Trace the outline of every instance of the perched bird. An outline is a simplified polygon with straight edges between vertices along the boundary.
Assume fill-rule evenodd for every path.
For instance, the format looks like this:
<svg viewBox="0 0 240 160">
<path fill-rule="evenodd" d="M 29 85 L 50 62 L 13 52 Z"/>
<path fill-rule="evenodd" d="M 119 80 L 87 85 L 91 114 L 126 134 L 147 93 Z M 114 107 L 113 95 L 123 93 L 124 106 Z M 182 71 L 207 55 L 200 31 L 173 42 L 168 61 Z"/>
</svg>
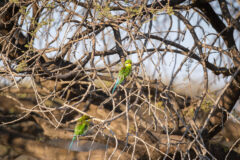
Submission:
<svg viewBox="0 0 240 160">
<path fill-rule="evenodd" d="M 113 88 L 112 93 L 113 94 L 117 86 L 123 82 L 127 76 L 131 73 L 132 61 L 130 60 L 126 60 L 124 64 L 124 65 L 119 72 L 117 80 Z"/>
<path fill-rule="evenodd" d="M 70 150 L 73 144 L 74 140 L 76 140 L 77 136 L 82 135 L 86 132 L 89 126 L 90 122 L 90 117 L 86 115 L 83 115 L 78 121 L 74 129 L 74 135 L 71 142 L 69 146 L 69 150 Z"/>
</svg>

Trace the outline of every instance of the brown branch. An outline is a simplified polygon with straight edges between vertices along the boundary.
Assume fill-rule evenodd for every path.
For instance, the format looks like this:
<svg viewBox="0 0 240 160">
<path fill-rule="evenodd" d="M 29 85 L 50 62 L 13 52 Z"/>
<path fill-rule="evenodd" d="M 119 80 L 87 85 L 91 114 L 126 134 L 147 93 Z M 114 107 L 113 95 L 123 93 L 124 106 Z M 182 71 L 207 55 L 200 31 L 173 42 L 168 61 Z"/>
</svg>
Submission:
<svg viewBox="0 0 240 160">
<path fill-rule="evenodd" d="M 125 60 L 124 52 L 123 51 L 122 46 L 121 35 L 118 27 L 117 29 L 115 26 L 112 26 L 113 31 L 116 44 L 116 50 L 119 55 L 119 56 L 121 60 L 122 64 L 124 64 Z"/>
</svg>

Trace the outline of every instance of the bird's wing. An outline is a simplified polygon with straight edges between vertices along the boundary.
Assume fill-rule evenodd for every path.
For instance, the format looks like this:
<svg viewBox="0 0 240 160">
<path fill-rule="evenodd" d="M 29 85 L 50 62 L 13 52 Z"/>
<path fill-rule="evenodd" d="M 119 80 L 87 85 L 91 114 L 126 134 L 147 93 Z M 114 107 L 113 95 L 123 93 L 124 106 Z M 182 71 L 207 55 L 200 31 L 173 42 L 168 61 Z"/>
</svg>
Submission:
<svg viewBox="0 0 240 160">
<path fill-rule="evenodd" d="M 126 69 L 126 76 L 127 76 L 131 73 L 131 69 L 133 68 L 130 67 L 126 67 L 125 71 Z"/>
<path fill-rule="evenodd" d="M 127 72 L 129 72 L 127 67 L 123 66 L 119 72 L 117 80 L 113 88 L 112 93 L 113 94 L 117 86 L 123 82 L 125 78 L 129 73 Z"/>
<path fill-rule="evenodd" d="M 118 79 L 119 77 L 119 84 L 121 84 L 124 80 L 126 76 L 125 77 L 126 73 L 126 67 L 122 67 L 122 68 L 119 72 Z"/>
<path fill-rule="evenodd" d="M 80 125 L 79 125 L 76 135 L 82 135 L 85 131 L 86 130 L 88 125 L 87 126 L 87 122 L 84 122 Z"/>
</svg>

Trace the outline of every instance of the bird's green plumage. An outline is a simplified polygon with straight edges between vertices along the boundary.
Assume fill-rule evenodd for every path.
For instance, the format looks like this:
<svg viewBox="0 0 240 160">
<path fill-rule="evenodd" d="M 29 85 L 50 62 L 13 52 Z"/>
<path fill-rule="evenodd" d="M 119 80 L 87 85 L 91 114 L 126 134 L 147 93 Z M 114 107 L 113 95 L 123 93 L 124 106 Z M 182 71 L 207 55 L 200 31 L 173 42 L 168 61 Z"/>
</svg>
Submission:
<svg viewBox="0 0 240 160">
<path fill-rule="evenodd" d="M 90 117 L 85 115 L 83 115 L 78 121 L 76 126 L 75 127 L 74 131 L 74 135 L 82 135 L 89 125 L 89 123 L 88 119 L 90 119 Z"/>
<path fill-rule="evenodd" d="M 122 83 L 125 79 L 131 72 L 132 65 L 132 61 L 130 60 L 126 60 L 124 64 L 124 65 L 119 72 L 117 80 L 113 88 L 112 93 L 113 94 L 117 86 Z"/>
<path fill-rule="evenodd" d="M 70 150 L 73 144 L 74 140 L 76 140 L 77 136 L 82 135 L 86 132 L 90 123 L 89 118 L 90 120 L 90 117 L 85 115 L 83 115 L 78 121 L 74 129 L 74 135 L 72 139 L 72 141 L 69 146 L 69 150 Z"/>
</svg>

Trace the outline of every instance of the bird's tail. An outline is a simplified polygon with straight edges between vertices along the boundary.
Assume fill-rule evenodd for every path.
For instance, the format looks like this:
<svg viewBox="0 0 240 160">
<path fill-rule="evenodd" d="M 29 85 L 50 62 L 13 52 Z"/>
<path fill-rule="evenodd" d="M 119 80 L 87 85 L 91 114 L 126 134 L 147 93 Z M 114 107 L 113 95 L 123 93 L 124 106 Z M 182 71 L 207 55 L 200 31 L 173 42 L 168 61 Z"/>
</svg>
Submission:
<svg viewBox="0 0 240 160">
<path fill-rule="evenodd" d="M 113 88 L 112 93 L 113 94 L 115 90 L 118 85 L 120 80 L 118 79 L 120 78 L 118 78 Z"/>
<path fill-rule="evenodd" d="M 70 151 L 73 144 L 74 140 L 76 140 L 76 136 L 74 134 L 74 137 L 73 137 L 68 149 L 68 151 Z"/>
</svg>

